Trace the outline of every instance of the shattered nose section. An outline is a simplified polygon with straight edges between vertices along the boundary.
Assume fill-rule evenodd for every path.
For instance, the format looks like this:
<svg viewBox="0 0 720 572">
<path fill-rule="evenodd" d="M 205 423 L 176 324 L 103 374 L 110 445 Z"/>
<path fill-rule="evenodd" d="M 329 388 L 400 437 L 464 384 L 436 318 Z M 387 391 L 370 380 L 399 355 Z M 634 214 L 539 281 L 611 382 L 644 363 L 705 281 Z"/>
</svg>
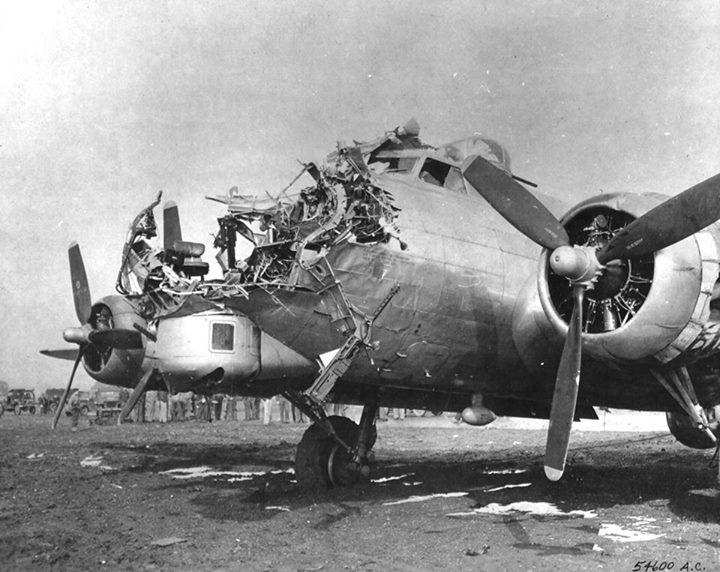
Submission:
<svg viewBox="0 0 720 572">
<path fill-rule="evenodd" d="M 277 198 L 266 195 L 242 195 L 235 186 L 224 196 L 206 197 L 227 205 L 228 214 L 218 220 L 220 228 L 213 245 L 219 250 L 218 259 L 226 274 L 226 283 L 249 285 L 279 285 L 296 286 L 297 270 L 311 268 L 331 250 L 346 243 L 375 244 L 396 241 L 400 248 L 405 248 L 396 221 L 399 210 L 391 194 L 379 179 L 385 174 L 409 173 L 415 161 L 413 153 L 428 147 L 418 139 L 419 127 L 414 120 L 368 143 L 356 142 L 349 146 L 339 143 L 337 150 L 329 154 L 321 164 L 307 163 L 293 182 Z M 313 183 L 303 186 L 298 182 L 303 178 Z"/>
<path fill-rule="evenodd" d="M 278 197 L 242 195 L 234 186 L 226 196 L 207 198 L 227 204 L 228 213 L 218 220 L 219 228 L 214 244 L 219 251 L 217 258 L 224 270 L 224 281 L 210 285 L 206 296 L 251 317 L 259 327 L 303 355 L 313 359 L 320 353 L 338 348 L 349 332 L 356 331 L 363 318 L 346 297 L 332 263 L 340 253 L 357 246 L 389 245 L 395 250 L 406 250 L 397 221 L 400 210 L 396 205 L 388 178 L 410 173 L 416 159 L 426 147 L 418 138 L 419 128 L 415 122 L 410 123 L 369 143 L 338 144 L 337 150 L 329 154 L 321 164 L 308 163 L 292 183 Z M 303 178 L 312 184 L 302 185 L 299 181 Z"/>
<path fill-rule="evenodd" d="M 292 201 L 285 196 L 273 202 L 231 193 L 224 200 L 228 206 L 229 214 L 219 220 L 220 230 L 214 244 L 219 250 L 218 260 L 227 274 L 227 280 L 250 284 L 293 283 L 293 266 L 298 265 L 304 268 L 312 266 L 331 249 L 345 243 L 371 244 L 399 240 L 399 230 L 395 224 L 398 211 L 389 192 L 373 183 L 373 177 L 356 148 L 338 154 L 333 168 L 320 169 L 310 164 L 304 169 L 316 177 L 314 185 L 302 188 Z"/>
</svg>

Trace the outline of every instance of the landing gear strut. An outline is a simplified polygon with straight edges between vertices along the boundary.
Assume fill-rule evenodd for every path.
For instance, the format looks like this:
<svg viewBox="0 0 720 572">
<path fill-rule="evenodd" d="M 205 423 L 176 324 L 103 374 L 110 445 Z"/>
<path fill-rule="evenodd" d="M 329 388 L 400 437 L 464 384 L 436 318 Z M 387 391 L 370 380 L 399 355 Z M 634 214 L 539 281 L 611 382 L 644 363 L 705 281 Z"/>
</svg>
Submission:
<svg viewBox="0 0 720 572">
<path fill-rule="evenodd" d="M 720 452 L 720 441 L 717 436 L 718 428 L 718 407 L 705 409 L 700 404 L 688 370 L 684 365 L 676 369 L 663 370 L 651 369 L 651 372 L 680 406 L 680 411 L 667 413 L 668 427 L 675 438 L 686 446 L 702 449 L 716 447 L 711 464 L 716 461 Z M 720 484 L 720 464 L 718 464 L 718 473 L 717 480 Z"/>
<path fill-rule="evenodd" d="M 688 446 L 700 448 L 709 448 L 718 445 L 718 440 L 712 430 L 708 414 L 699 403 L 690 375 L 686 367 L 682 366 L 676 369 L 661 370 L 657 369 L 651 369 L 652 374 L 675 400 L 687 417 L 686 427 L 677 427 L 677 423 L 673 423 L 672 418 L 668 416 L 669 426 L 674 436 Z M 684 440 L 682 434 L 690 433 L 691 429 L 694 434 L 691 440 L 697 442 L 693 444 Z"/>
<path fill-rule="evenodd" d="M 377 435 L 375 423 L 377 408 L 375 404 L 364 405 L 360 426 L 349 418 L 340 416 L 327 416 L 322 407 L 306 399 L 304 395 L 285 393 L 286 397 L 311 418 L 314 422 L 305 432 L 298 446 L 295 461 L 295 473 L 298 483 L 302 488 L 311 490 L 353 485 L 370 475 L 369 454 L 376 440 Z"/>
</svg>

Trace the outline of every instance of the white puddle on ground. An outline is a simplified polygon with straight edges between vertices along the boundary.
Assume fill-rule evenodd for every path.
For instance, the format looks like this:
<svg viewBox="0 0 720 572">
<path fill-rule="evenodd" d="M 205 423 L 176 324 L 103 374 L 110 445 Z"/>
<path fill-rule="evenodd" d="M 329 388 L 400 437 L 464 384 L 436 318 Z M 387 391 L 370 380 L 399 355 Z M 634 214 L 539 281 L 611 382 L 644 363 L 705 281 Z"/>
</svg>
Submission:
<svg viewBox="0 0 720 572">
<path fill-rule="evenodd" d="M 251 480 L 258 476 L 276 475 L 285 473 L 288 474 L 294 474 L 294 469 L 291 468 L 286 470 L 274 470 L 262 472 L 263 471 L 250 471 L 240 472 L 240 477 L 232 477 L 226 480 L 231 483 L 247 481 Z M 289 482 L 296 482 L 294 479 Z"/>
<path fill-rule="evenodd" d="M 471 516 L 479 514 L 502 515 L 508 515 L 516 513 L 522 513 L 541 516 L 567 516 L 579 518 L 594 518 L 598 515 L 591 511 L 574 510 L 567 512 L 560 510 L 553 504 L 545 502 L 537 502 L 521 501 L 506 505 L 502 505 L 498 503 L 491 503 L 483 507 L 472 509 L 471 511 L 454 513 L 447 514 L 448 517 L 460 517 Z"/>
<path fill-rule="evenodd" d="M 613 523 L 602 523 L 598 534 L 602 537 L 618 542 L 624 543 L 631 542 L 643 542 L 657 539 L 665 536 L 665 534 L 656 532 L 660 527 L 651 523 L 656 522 L 656 519 L 648 517 L 628 517 L 632 522 L 624 528 L 617 524 Z"/>
<path fill-rule="evenodd" d="M 265 507 L 265 510 L 275 510 L 279 511 L 288 512 L 292 509 L 286 506 L 274 506 L 270 505 Z"/>
<path fill-rule="evenodd" d="M 518 474 L 525 473 L 527 472 L 527 469 L 502 469 L 500 470 L 493 470 L 483 471 L 483 474 L 492 475 Z"/>
<path fill-rule="evenodd" d="M 107 465 L 103 465 L 103 460 L 102 456 L 98 455 L 91 455 L 80 461 L 80 465 L 84 467 L 97 467 L 104 470 L 113 470 L 113 467 Z"/>
<path fill-rule="evenodd" d="M 439 493 L 427 495 L 414 495 L 410 497 L 396 501 L 392 501 L 383 503 L 384 506 L 397 505 L 401 504 L 422 502 L 437 498 L 451 498 L 467 496 L 469 492 L 452 492 L 448 493 Z"/>
<path fill-rule="evenodd" d="M 238 471 L 216 470 L 209 466 L 201 466 L 197 467 L 191 467 L 172 469 L 160 472 L 160 474 L 167 475 L 172 478 L 179 479 L 206 478 L 213 477 L 229 477 L 228 482 L 239 482 L 251 480 L 255 477 L 260 476 L 273 475 L 285 473 L 294 474 L 294 469 L 261 471 Z"/>
<path fill-rule="evenodd" d="M 520 483 L 518 484 L 510 484 L 506 485 L 485 490 L 484 492 L 494 492 L 506 489 L 518 488 L 522 488 L 531 486 L 532 483 Z"/>
<path fill-rule="evenodd" d="M 409 473 L 401 475 L 385 477 L 381 477 L 376 479 L 371 479 L 371 483 L 384 483 L 394 481 L 401 480 L 407 477 L 415 475 L 413 473 Z"/>
<path fill-rule="evenodd" d="M 598 535 L 617 542 L 637 542 L 653 540 L 665 536 L 664 534 L 651 533 L 640 530 L 624 529 L 617 524 L 609 523 L 602 523 Z"/>
</svg>

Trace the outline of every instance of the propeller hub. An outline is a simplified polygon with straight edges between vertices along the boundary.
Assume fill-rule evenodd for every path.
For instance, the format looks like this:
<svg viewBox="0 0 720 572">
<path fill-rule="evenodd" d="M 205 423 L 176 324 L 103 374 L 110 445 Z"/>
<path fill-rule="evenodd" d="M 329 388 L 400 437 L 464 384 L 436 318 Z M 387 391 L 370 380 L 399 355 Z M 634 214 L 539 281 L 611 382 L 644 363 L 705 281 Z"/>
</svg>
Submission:
<svg viewBox="0 0 720 572">
<path fill-rule="evenodd" d="M 70 343 L 75 343 L 80 345 L 88 342 L 86 329 L 81 327 L 75 327 L 71 328 L 68 328 L 63 331 L 63 339 Z"/>
<path fill-rule="evenodd" d="M 581 255 L 581 251 L 577 250 L 571 246 L 561 246 L 553 251 L 550 257 L 550 264 L 553 271 L 557 274 L 570 279 L 576 279 L 582 276 L 587 266 L 587 260 Z"/>
<path fill-rule="evenodd" d="M 560 246 L 551 253 L 549 260 L 550 266 L 554 273 L 558 275 L 566 278 L 574 284 L 583 285 L 588 288 L 593 284 L 603 267 L 598 261 L 593 248 L 574 246 Z"/>
</svg>

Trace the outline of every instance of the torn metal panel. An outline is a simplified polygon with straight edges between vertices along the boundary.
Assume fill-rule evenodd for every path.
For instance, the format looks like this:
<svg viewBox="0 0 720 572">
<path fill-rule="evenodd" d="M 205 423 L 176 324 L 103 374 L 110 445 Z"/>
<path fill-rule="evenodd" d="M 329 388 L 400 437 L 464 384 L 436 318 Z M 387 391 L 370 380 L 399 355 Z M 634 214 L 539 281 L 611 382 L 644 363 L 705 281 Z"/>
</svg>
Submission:
<svg viewBox="0 0 720 572">
<path fill-rule="evenodd" d="M 376 183 L 374 168 L 380 164 L 374 155 L 379 149 L 403 149 L 424 147 L 417 137 L 417 130 L 412 125 L 409 132 L 398 129 L 373 142 L 349 146 L 339 145 L 337 150 L 326 157 L 322 165 L 304 164 L 302 174 L 309 173 L 315 184 L 299 189 L 291 199 L 288 188 L 278 197 L 243 196 L 234 186 L 225 197 L 208 197 L 228 205 L 228 214 L 219 220 L 220 229 L 214 244 L 220 250 L 220 260 L 227 274 L 239 276 L 241 282 L 252 284 L 268 284 L 296 286 L 300 269 L 307 269 L 316 265 L 330 249 L 344 243 L 375 244 L 396 240 L 404 248 L 396 221 L 399 210 L 394 204 L 392 195 Z M 241 255 L 238 248 L 239 235 L 247 240 L 250 252 Z"/>
<path fill-rule="evenodd" d="M 150 253 L 150 247 L 143 239 L 157 237 L 157 227 L 155 222 L 153 210 L 160 202 L 162 194 L 160 190 L 155 200 L 138 214 L 130 224 L 123 249 L 122 260 L 116 283 L 116 290 L 122 294 L 127 294 L 141 286 L 137 284 L 135 280 L 139 279 L 144 282 L 151 270 L 144 265 L 135 272 L 138 262 Z"/>
<path fill-rule="evenodd" d="M 115 288 L 131 302 L 137 314 L 149 321 L 178 312 L 192 295 L 200 291 L 199 285 L 209 266 L 200 259 L 205 245 L 184 241 L 178 232 L 172 244 L 163 249 L 151 246 L 148 240 L 155 238 L 157 234 L 153 211 L 160 201 L 162 193 L 158 193 L 156 200 L 138 214 L 130 225 L 124 246 L 121 264 Z M 210 303 L 203 301 L 203 306 Z"/>
<path fill-rule="evenodd" d="M 225 205 L 228 210 L 219 219 L 214 243 L 223 272 L 222 280 L 205 280 L 183 261 L 199 253 L 191 248 L 181 249 L 179 259 L 170 250 L 154 249 L 139 234 L 129 241 L 124 271 L 128 278 L 127 293 L 138 300 L 139 312 L 150 320 L 182 311 L 190 298 L 242 311 L 246 304 L 262 319 L 280 321 L 286 312 L 301 312 L 303 317 L 286 321 L 282 342 L 313 353 L 309 348 L 338 348 L 348 335 L 361 331 L 376 306 L 394 285 L 400 284 L 400 290 L 377 324 L 383 338 L 391 339 L 400 333 L 409 345 L 425 338 L 414 318 L 442 307 L 450 317 L 470 310 L 477 291 L 470 284 L 459 293 L 445 287 L 444 242 L 442 235 L 431 241 L 420 240 L 408 257 L 402 226 L 407 224 L 410 238 L 418 233 L 410 220 L 403 220 L 392 193 L 404 193 L 419 180 L 423 165 L 436 163 L 447 171 L 442 187 L 455 192 L 449 173 L 458 171 L 458 153 L 481 152 L 508 166 L 503 150 L 481 139 L 457 145 L 455 151 L 433 147 L 420 140 L 418 123 L 411 121 L 404 126 L 388 132 L 373 141 L 341 144 L 320 163 L 304 163 L 298 176 L 278 195 L 241 193 L 235 186 L 222 196 L 207 197 Z M 404 200 L 409 214 L 427 208 Z M 462 228 L 476 227 L 477 221 L 461 220 L 455 222 Z M 293 299 L 286 307 L 283 299 Z"/>
</svg>

